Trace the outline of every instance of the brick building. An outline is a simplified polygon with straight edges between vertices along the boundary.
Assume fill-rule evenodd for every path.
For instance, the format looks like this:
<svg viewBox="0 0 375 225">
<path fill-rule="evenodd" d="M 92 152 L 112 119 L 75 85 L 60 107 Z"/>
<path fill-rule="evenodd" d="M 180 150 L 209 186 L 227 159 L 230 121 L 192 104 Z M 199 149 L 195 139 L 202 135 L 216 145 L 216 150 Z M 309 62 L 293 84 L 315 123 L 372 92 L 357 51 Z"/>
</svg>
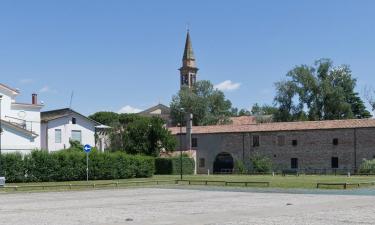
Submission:
<svg viewBox="0 0 375 225">
<path fill-rule="evenodd" d="M 264 156 L 272 160 L 273 164 L 275 170 L 291 169 L 302 170 L 308 172 L 331 172 L 336 170 L 343 171 L 355 171 L 360 165 L 363 159 L 373 159 L 375 156 L 375 119 L 355 119 L 351 120 L 312 121 L 302 122 L 287 122 L 252 124 L 242 125 L 238 124 L 209 126 L 196 126 L 192 127 L 192 135 L 191 148 L 196 150 L 197 173 L 218 172 L 229 172 L 233 170 L 235 161 L 241 161 L 251 168 L 250 158 L 257 154 Z M 186 138 L 185 128 L 183 128 L 183 149 L 188 149 Z M 174 127 L 169 129 L 178 137 L 180 132 L 178 127 Z"/>
<path fill-rule="evenodd" d="M 201 126 L 192 126 L 191 114 L 187 114 L 187 128 L 182 128 L 182 150 L 196 150 L 197 173 L 218 172 L 233 172 L 235 161 L 241 161 L 249 168 L 251 168 L 251 157 L 258 155 L 264 156 L 272 160 L 275 171 L 287 169 L 301 170 L 309 172 L 355 171 L 365 159 L 371 159 L 375 157 L 375 119 L 332 120 L 326 121 L 284 122 L 274 123 L 271 117 L 264 116 L 260 118 L 249 116 L 231 118 L 233 124 L 227 125 Z M 198 69 L 192 47 L 190 36 L 188 31 L 180 72 L 180 87 L 185 86 L 192 87 L 196 81 Z M 180 127 L 170 127 L 171 132 L 176 135 L 178 142 L 180 139 Z"/>
</svg>

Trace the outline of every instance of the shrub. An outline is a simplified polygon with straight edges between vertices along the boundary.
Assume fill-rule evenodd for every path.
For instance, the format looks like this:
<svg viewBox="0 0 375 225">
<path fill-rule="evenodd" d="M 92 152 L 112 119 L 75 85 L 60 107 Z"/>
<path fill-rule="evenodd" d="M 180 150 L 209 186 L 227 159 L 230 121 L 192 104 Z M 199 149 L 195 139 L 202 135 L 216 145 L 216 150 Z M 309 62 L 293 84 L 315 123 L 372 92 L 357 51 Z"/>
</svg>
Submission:
<svg viewBox="0 0 375 225">
<path fill-rule="evenodd" d="M 375 159 L 371 160 L 363 160 L 362 164 L 360 165 L 359 172 L 362 173 L 366 174 L 375 173 Z"/>
<path fill-rule="evenodd" d="M 19 153 L 12 153 L 8 154 L 5 154 L 1 155 L 1 169 L 3 170 L 3 174 L 6 176 L 7 182 L 20 182 L 24 181 L 25 168 L 24 165 L 22 155 Z"/>
<path fill-rule="evenodd" d="M 234 167 L 234 173 L 241 174 L 246 174 L 247 172 L 247 170 L 243 161 L 241 160 L 237 160 L 236 162 L 235 160 Z"/>
<path fill-rule="evenodd" d="M 181 165 L 180 157 L 174 157 L 170 158 L 156 158 L 155 161 L 155 174 L 179 174 L 182 172 L 180 171 Z M 191 158 L 182 156 L 182 164 L 183 174 L 194 174 L 195 164 L 194 160 Z"/>
<path fill-rule="evenodd" d="M 64 150 L 52 153 L 44 151 L 34 151 L 30 154 L 23 157 L 18 153 L 3 154 L 1 160 L 6 172 L 6 178 L 8 182 L 33 182 L 56 181 L 61 181 L 86 180 L 86 153 L 75 151 Z M 89 154 L 89 179 L 95 180 L 122 179 L 136 177 L 149 177 L 153 175 L 155 162 L 153 157 L 136 155 L 128 155 L 122 152 L 110 153 L 102 153 L 94 151 Z"/>
<path fill-rule="evenodd" d="M 258 154 L 254 156 L 251 159 L 252 164 L 254 172 L 262 173 L 266 173 L 271 171 L 272 169 L 272 161 L 268 158 L 264 156 Z"/>
</svg>

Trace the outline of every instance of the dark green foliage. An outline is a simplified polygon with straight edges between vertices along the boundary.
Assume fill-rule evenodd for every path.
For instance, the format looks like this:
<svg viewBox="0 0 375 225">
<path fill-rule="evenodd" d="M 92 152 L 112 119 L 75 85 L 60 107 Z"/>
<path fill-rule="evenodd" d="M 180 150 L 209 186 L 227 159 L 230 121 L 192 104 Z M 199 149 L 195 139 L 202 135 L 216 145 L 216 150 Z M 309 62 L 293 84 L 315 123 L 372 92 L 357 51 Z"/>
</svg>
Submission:
<svg viewBox="0 0 375 225">
<path fill-rule="evenodd" d="M 247 170 L 245 165 L 243 161 L 241 160 L 237 160 L 236 162 L 235 160 L 234 167 L 234 173 L 239 174 L 246 174 L 247 172 Z"/>
<path fill-rule="evenodd" d="M 54 153 L 50 153 L 43 151 L 34 151 L 29 155 L 23 156 L 17 153 L 3 154 L 1 157 L 6 173 L 7 182 L 35 182 L 58 181 L 65 181 L 86 180 L 86 153 L 70 150 L 65 150 Z M 149 177 L 153 175 L 154 171 L 154 157 L 135 155 L 128 155 L 122 152 L 110 153 L 100 153 L 95 150 L 89 154 L 89 179 L 94 180 L 121 179 L 137 177 Z"/>
<path fill-rule="evenodd" d="M 155 174 L 180 174 L 181 163 L 180 158 L 181 157 L 174 157 L 170 158 L 156 158 L 155 161 Z M 183 156 L 185 157 L 182 157 L 183 174 L 194 174 L 195 163 L 193 159 L 188 157 Z"/>
<path fill-rule="evenodd" d="M 22 156 L 20 153 L 14 153 L 10 154 L 2 154 L 0 159 L 1 161 L 2 169 L 6 170 L 1 174 L 5 174 L 8 183 L 9 182 L 15 182 L 24 179 L 25 169 Z"/>
<path fill-rule="evenodd" d="M 102 111 L 104 112 L 98 112 L 94 114 L 89 116 L 89 118 L 102 124 L 109 126 L 113 126 L 117 124 L 118 124 L 119 120 L 119 114 L 118 114 L 114 112 L 108 112 Z"/>
<path fill-rule="evenodd" d="M 320 120 L 346 119 L 357 118 L 368 118 L 372 116 L 367 110 L 362 100 L 355 91 L 356 83 L 356 79 L 352 78 L 352 73 L 348 65 L 343 65 L 334 68 L 332 61 L 328 59 L 317 60 L 314 66 L 301 65 L 296 67 L 287 73 L 287 79 L 276 83 L 276 96 L 274 100 L 279 110 L 275 114 L 274 118 L 278 121 Z"/>
<path fill-rule="evenodd" d="M 172 121 L 174 125 L 181 122 L 181 114 L 180 109 L 183 108 L 185 112 L 189 112 L 193 114 L 193 125 L 205 125 L 224 124 L 230 122 L 229 118 L 232 114 L 231 108 L 232 104 L 231 104 L 230 100 L 226 99 L 223 92 L 214 88 L 210 81 L 203 80 L 201 81 L 197 81 L 195 86 L 191 89 L 185 87 L 180 90 L 177 94 L 173 96 L 171 104 L 170 103 Z"/>
<path fill-rule="evenodd" d="M 153 156 L 159 156 L 160 151 L 163 149 L 170 151 L 174 150 L 177 143 L 176 138 L 172 135 L 170 131 L 163 126 L 164 122 L 161 118 L 155 117 L 143 117 L 135 115 L 123 115 L 119 118 L 122 125 L 123 123 L 123 127 L 119 133 L 113 135 L 113 139 L 121 138 L 121 144 L 126 153 L 131 154 L 139 154 Z"/>
<path fill-rule="evenodd" d="M 268 158 L 259 154 L 257 154 L 252 157 L 251 158 L 252 168 L 253 166 L 253 172 L 263 173 L 270 172 L 272 169 L 272 161 Z"/>
<path fill-rule="evenodd" d="M 155 174 L 161 175 L 172 174 L 173 172 L 173 166 L 171 158 L 156 158 L 155 161 Z"/>
<path fill-rule="evenodd" d="M 268 105 L 265 104 L 261 106 L 257 103 L 256 103 L 252 106 L 251 111 L 251 115 L 257 116 L 274 115 L 277 111 L 278 109 L 276 107 Z"/>
<path fill-rule="evenodd" d="M 360 165 L 359 172 L 365 174 L 375 174 L 375 159 L 371 160 L 363 160 L 362 164 Z"/>
</svg>

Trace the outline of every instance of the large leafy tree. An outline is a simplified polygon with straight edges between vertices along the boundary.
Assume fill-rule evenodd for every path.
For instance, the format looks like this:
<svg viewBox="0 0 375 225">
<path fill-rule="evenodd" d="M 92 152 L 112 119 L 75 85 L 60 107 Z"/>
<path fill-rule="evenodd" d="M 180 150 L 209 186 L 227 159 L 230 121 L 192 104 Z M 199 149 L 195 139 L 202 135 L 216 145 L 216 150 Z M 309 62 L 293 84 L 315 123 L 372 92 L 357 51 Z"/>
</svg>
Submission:
<svg viewBox="0 0 375 225">
<path fill-rule="evenodd" d="M 368 118 L 372 115 L 367 111 L 363 101 L 354 90 L 356 85 L 356 79 L 352 78 L 352 73 L 348 65 L 343 65 L 334 68 L 332 61 L 328 59 L 317 60 L 314 66 L 300 65 L 288 72 L 287 79 L 276 83 L 276 96 L 274 100 L 278 108 L 274 118 L 279 121 L 314 120 L 348 119 L 351 118 Z"/>
<path fill-rule="evenodd" d="M 227 123 L 229 122 L 229 118 L 232 114 L 231 109 L 231 104 L 230 100 L 226 99 L 224 94 L 222 91 L 215 89 L 210 81 L 203 80 L 197 82 L 195 86 L 191 90 L 187 87 L 183 87 L 177 94 L 173 96 L 171 104 L 170 103 L 172 123 L 175 125 L 181 122 L 181 115 L 188 113 L 193 113 L 193 125 L 209 125 Z M 183 108 L 183 113 L 181 113 L 181 108 Z"/>
<path fill-rule="evenodd" d="M 161 150 L 173 151 L 177 143 L 175 138 L 168 129 L 164 127 L 165 122 L 161 118 L 155 117 L 145 117 L 134 114 L 119 114 L 112 112 L 98 112 L 88 117 L 101 123 L 112 127 L 109 133 L 110 141 L 110 148 L 114 151 L 118 151 L 120 150 L 130 154 L 138 154 L 154 156 L 158 156 Z"/>
<path fill-rule="evenodd" d="M 105 125 L 109 126 L 113 126 L 117 124 L 118 124 L 119 120 L 119 114 L 112 112 L 103 111 L 101 112 L 97 112 L 92 115 L 89 116 L 89 118 L 98 122 Z"/>
<path fill-rule="evenodd" d="M 270 116 L 274 115 L 277 111 L 278 109 L 275 107 L 270 105 L 264 104 L 265 105 L 260 105 L 257 103 L 256 103 L 252 106 L 251 111 L 251 115 L 258 116 L 266 116 L 270 115 Z"/>
<path fill-rule="evenodd" d="M 173 151 L 176 145 L 176 140 L 169 130 L 164 127 L 164 122 L 161 118 L 155 117 L 148 117 L 134 116 L 134 115 L 129 118 L 124 117 L 122 121 L 120 117 L 120 123 L 124 125 L 125 129 L 121 132 L 123 143 L 123 148 L 127 153 L 132 154 L 143 154 L 153 156 L 159 156 L 160 151 L 164 150 Z"/>
</svg>

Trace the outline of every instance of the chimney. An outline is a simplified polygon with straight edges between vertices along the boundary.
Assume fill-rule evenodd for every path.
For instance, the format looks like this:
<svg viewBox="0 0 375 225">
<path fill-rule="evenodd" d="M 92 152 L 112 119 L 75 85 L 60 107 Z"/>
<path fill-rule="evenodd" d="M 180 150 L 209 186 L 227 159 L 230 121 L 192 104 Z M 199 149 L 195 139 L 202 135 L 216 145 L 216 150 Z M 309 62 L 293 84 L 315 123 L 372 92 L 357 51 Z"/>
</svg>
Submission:
<svg viewBox="0 0 375 225">
<path fill-rule="evenodd" d="M 38 104 L 37 99 L 37 94 L 33 93 L 32 96 L 32 103 L 33 105 L 37 105 Z"/>
</svg>

